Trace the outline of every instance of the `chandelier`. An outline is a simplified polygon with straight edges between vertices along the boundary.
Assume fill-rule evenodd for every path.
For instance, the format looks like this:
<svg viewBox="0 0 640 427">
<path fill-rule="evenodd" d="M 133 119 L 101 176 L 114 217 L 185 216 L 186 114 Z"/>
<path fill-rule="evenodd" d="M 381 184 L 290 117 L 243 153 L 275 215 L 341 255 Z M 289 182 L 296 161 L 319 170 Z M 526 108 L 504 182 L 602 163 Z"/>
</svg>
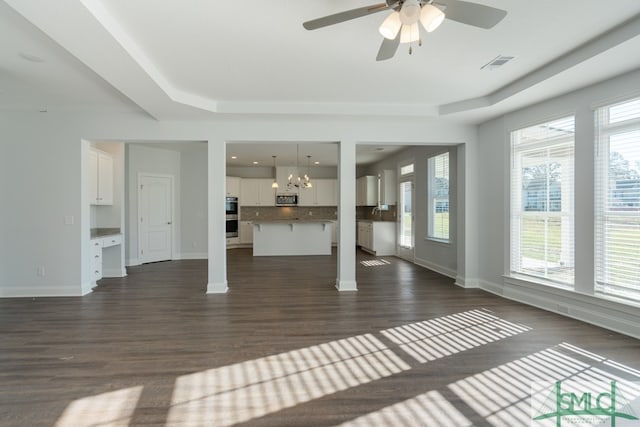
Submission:
<svg viewBox="0 0 640 427">
<path fill-rule="evenodd" d="M 298 174 L 297 178 L 294 179 L 293 174 L 289 174 L 288 178 L 287 187 L 288 190 L 292 190 L 296 188 L 308 189 L 313 187 L 310 176 L 310 160 L 311 156 L 307 154 L 307 173 L 302 177 L 300 176 L 299 171 L 298 161 L 299 157 L 299 145 L 297 145 L 296 166 L 296 170 Z"/>
</svg>

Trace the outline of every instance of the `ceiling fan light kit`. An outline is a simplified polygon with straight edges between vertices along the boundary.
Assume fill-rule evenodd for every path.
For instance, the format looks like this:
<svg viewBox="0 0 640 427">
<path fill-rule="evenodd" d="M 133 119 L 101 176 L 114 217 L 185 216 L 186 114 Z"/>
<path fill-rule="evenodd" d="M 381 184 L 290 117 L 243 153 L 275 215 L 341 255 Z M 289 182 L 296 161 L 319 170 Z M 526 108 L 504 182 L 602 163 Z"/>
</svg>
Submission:
<svg viewBox="0 0 640 427">
<path fill-rule="evenodd" d="M 392 11 L 379 27 L 379 32 L 384 38 L 376 57 L 377 62 L 393 58 L 400 43 L 412 43 L 418 41 L 418 46 L 422 44 L 418 20 L 427 32 L 432 32 L 440 26 L 445 18 L 453 21 L 483 29 L 490 29 L 496 25 L 507 15 L 507 11 L 488 6 L 461 0 L 384 0 L 386 2 L 369 6 L 345 11 L 302 23 L 306 30 L 314 30 L 386 10 Z M 410 46 L 409 53 L 413 50 Z"/>
<path fill-rule="evenodd" d="M 403 25 L 412 25 L 416 23 L 420 18 L 420 14 L 421 10 L 420 3 L 416 0 L 405 0 L 401 7 L 400 14 L 400 19 Z"/>
<path fill-rule="evenodd" d="M 420 40 L 420 36 L 418 24 L 416 23 L 410 25 L 403 25 L 400 36 L 400 43 L 412 43 Z"/>
<path fill-rule="evenodd" d="M 435 6 L 431 4 L 426 4 L 422 9 L 420 15 L 420 21 L 423 26 L 427 32 L 431 32 L 438 28 L 445 18 L 444 12 Z"/>
<path fill-rule="evenodd" d="M 380 34 L 387 39 L 394 40 L 397 36 L 402 26 L 402 22 L 400 19 L 400 12 L 394 11 L 386 18 L 379 28 Z"/>
</svg>

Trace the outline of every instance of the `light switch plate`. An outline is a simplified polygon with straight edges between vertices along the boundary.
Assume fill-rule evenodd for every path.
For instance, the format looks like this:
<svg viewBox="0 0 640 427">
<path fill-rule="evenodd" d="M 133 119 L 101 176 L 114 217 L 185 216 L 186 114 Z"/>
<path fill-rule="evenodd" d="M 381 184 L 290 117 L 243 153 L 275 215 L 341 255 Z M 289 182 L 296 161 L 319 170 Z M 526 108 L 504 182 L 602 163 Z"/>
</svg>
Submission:
<svg viewBox="0 0 640 427">
<path fill-rule="evenodd" d="M 66 216 L 64 217 L 65 225 L 74 225 L 74 216 Z"/>
</svg>

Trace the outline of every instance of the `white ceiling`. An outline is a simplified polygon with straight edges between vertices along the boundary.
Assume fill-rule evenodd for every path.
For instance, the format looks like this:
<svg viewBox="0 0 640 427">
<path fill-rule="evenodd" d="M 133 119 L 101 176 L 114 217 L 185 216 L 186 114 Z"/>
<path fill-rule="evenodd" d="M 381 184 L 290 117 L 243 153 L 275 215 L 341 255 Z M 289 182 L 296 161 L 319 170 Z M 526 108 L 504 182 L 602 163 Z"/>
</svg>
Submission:
<svg viewBox="0 0 640 427">
<path fill-rule="evenodd" d="M 507 17 L 492 30 L 483 30 L 449 21 L 424 38 L 424 45 L 410 56 L 402 45 L 394 59 L 382 63 L 374 60 L 382 37 L 376 32 L 387 11 L 315 31 L 303 30 L 304 21 L 349 9 L 374 4 L 379 0 L 283 0 L 232 2 L 204 0 L 59 0 L 48 2 L 37 0 L 0 0 L 0 108 L 31 110 L 45 109 L 143 111 L 158 119 L 206 119 L 222 113 L 417 116 L 441 116 L 449 120 L 476 123 L 502 113 L 640 67 L 640 0 L 538 0 L 534 1 L 474 0 L 509 11 Z M 480 70 L 481 66 L 499 54 L 517 57 L 503 68 L 492 71 Z M 19 54 L 37 55 L 45 61 L 38 63 L 24 60 Z"/>
</svg>

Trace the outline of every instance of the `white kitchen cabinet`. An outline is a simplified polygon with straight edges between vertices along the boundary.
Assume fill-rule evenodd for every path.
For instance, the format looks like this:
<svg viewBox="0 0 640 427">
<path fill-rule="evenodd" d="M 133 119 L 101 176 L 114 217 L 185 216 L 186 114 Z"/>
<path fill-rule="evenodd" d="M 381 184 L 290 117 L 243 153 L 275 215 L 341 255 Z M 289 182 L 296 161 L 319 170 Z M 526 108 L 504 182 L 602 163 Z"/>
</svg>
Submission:
<svg viewBox="0 0 640 427">
<path fill-rule="evenodd" d="M 382 170 L 379 175 L 379 183 L 380 187 L 379 192 L 379 205 L 397 205 L 396 172 L 393 170 Z"/>
<path fill-rule="evenodd" d="M 298 206 L 337 206 L 337 180 L 333 179 L 312 179 L 312 188 L 300 189 L 298 197 Z"/>
<path fill-rule="evenodd" d="M 253 244 L 253 221 L 241 221 L 239 225 L 239 238 L 241 244 Z"/>
<path fill-rule="evenodd" d="M 90 204 L 95 205 L 112 205 L 114 193 L 114 161 L 112 156 L 107 153 L 91 148 L 89 152 L 90 191 Z"/>
<path fill-rule="evenodd" d="M 90 244 L 91 250 L 90 256 L 91 260 L 90 269 L 91 280 L 96 281 L 102 279 L 102 256 L 103 238 L 96 238 L 91 240 Z"/>
<path fill-rule="evenodd" d="M 105 249 L 106 249 L 123 244 L 123 238 L 122 234 L 116 234 L 100 237 L 96 237 L 90 240 L 90 273 L 92 282 L 102 279 L 104 277 L 119 277 L 121 276 L 114 272 L 115 266 L 107 263 L 106 271 L 104 266 L 105 262 Z M 106 259 L 113 261 L 112 257 L 107 257 Z"/>
<path fill-rule="evenodd" d="M 240 193 L 240 188 L 241 178 L 227 176 L 226 179 L 226 196 L 229 197 L 239 197 Z"/>
<path fill-rule="evenodd" d="M 259 193 L 259 206 L 275 206 L 275 201 L 276 189 L 272 188 L 273 180 L 268 178 L 266 179 L 258 179 Z"/>
<path fill-rule="evenodd" d="M 358 244 L 362 249 L 376 256 L 384 256 L 395 255 L 396 243 L 396 223 L 388 221 L 358 221 L 357 228 L 358 234 L 357 238 Z"/>
<path fill-rule="evenodd" d="M 275 194 L 276 189 L 272 188 L 272 179 L 242 179 L 240 183 L 240 206 L 275 206 Z"/>
<path fill-rule="evenodd" d="M 315 180 L 311 182 L 315 185 L 311 188 L 301 189 L 298 194 L 298 206 L 316 206 L 316 195 Z"/>
<path fill-rule="evenodd" d="M 378 201 L 377 198 L 378 189 L 377 186 L 377 176 L 364 176 L 357 179 L 356 184 L 356 206 L 376 206 Z"/>
<path fill-rule="evenodd" d="M 240 183 L 240 194 L 239 201 L 241 206 L 259 206 L 260 200 L 259 193 L 260 189 L 259 184 L 256 179 L 242 179 Z"/>
<path fill-rule="evenodd" d="M 314 186 L 316 190 L 316 206 L 337 206 L 337 179 L 318 179 L 312 181 Z"/>
</svg>

